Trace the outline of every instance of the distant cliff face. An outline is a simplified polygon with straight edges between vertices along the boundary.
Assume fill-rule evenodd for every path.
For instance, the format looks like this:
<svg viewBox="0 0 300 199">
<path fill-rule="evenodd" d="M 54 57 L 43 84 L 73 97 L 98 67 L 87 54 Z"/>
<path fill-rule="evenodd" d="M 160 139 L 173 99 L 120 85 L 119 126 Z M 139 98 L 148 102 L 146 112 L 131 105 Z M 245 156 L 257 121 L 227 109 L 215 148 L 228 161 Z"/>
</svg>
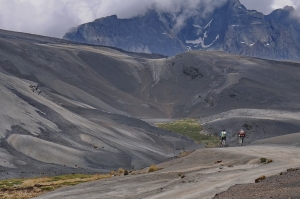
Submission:
<svg viewBox="0 0 300 199">
<path fill-rule="evenodd" d="M 128 51 L 139 52 L 163 54 L 163 55 L 172 56 L 188 50 L 217 50 L 224 51 L 229 53 L 256 57 L 280 60 L 300 60 L 300 19 L 293 7 L 287 7 L 276 10 L 266 16 L 261 13 L 254 10 L 248 10 L 237 0 L 229 0 L 222 6 L 217 8 L 212 12 L 203 17 L 200 10 L 198 15 L 188 18 L 179 30 L 175 28 L 176 22 L 172 16 L 167 13 L 158 13 L 155 11 L 148 11 L 145 15 L 135 17 L 128 19 L 118 19 L 116 15 L 98 19 L 90 23 L 84 24 L 69 30 L 63 38 L 69 40 L 90 44 L 111 46 L 121 48 Z"/>
<path fill-rule="evenodd" d="M 166 25 L 160 18 L 158 14 L 154 12 L 149 12 L 144 16 L 135 17 L 130 19 L 118 19 L 116 15 L 98 19 L 93 22 L 81 25 L 75 28 L 73 28 L 62 38 L 69 40 L 90 44 L 110 46 L 117 47 L 129 51 L 136 52 L 153 53 L 165 55 L 174 55 L 179 53 L 185 51 L 185 47 L 179 39 Z"/>
</svg>

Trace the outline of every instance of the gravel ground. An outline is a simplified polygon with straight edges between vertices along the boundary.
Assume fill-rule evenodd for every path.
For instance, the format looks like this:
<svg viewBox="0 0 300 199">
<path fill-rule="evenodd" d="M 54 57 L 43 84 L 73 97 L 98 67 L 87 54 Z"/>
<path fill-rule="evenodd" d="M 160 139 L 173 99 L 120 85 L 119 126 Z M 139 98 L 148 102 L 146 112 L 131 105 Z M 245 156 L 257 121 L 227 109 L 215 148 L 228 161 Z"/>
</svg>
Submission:
<svg viewBox="0 0 300 199">
<path fill-rule="evenodd" d="M 213 199 L 241 199 L 239 198 L 248 199 L 266 198 L 287 199 L 300 199 L 300 169 L 293 169 L 279 175 L 268 177 L 264 180 L 260 182 L 251 184 L 235 185 L 231 187 L 226 191 L 216 195 Z"/>
<path fill-rule="evenodd" d="M 255 187 L 253 189 L 247 188 L 253 185 L 262 187 L 263 183 L 270 182 L 265 185 L 270 185 L 270 190 L 281 187 L 280 182 L 278 186 L 273 185 L 271 180 L 273 176 L 285 171 L 290 168 L 297 168 L 300 164 L 300 155 L 298 147 L 280 146 L 262 146 L 257 145 L 253 146 L 216 148 L 212 149 L 200 149 L 185 157 L 173 160 L 157 165 L 161 169 L 157 172 L 116 177 L 105 180 L 80 184 L 75 186 L 62 188 L 37 197 L 41 199 L 54 199 L 58 198 L 71 199 L 94 198 L 109 199 L 113 198 L 132 199 L 138 199 L 142 198 L 153 199 L 212 199 L 217 193 L 221 193 L 218 198 L 270 198 L 268 197 L 259 197 L 265 194 Z M 290 189 L 294 184 L 299 185 L 300 183 L 295 183 L 292 179 L 299 180 L 299 172 L 295 178 L 289 177 L 289 173 L 280 176 L 286 178 L 286 182 L 292 183 L 287 185 Z M 237 187 L 237 191 L 230 191 L 230 194 L 223 196 L 230 187 L 238 184 L 246 184 L 248 187 Z M 274 161 L 274 162 L 266 164 L 259 163 L 260 157 L 265 157 Z M 263 175 L 267 176 L 266 181 L 254 184 L 254 180 Z M 250 194 L 244 194 L 245 190 L 249 190 Z M 294 194 L 294 196 L 300 195 L 299 191 Z M 296 191 L 300 189 L 296 185 Z M 252 195 L 260 193 L 262 195 Z M 277 198 L 275 193 L 273 198 Z M 286 193 L 292 193 L 291 190 Z"/>
</svg>

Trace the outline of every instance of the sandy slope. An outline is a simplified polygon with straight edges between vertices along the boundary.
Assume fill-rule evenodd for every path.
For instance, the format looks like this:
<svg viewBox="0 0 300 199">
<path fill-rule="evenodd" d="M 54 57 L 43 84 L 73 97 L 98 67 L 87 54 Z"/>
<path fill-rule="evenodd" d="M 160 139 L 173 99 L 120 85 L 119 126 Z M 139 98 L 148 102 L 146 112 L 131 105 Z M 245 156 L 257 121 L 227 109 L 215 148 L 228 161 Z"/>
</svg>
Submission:
<svg viewBox="0 0 300 199">
<path fill-rule="evenodd" d="M 108 113 L 81 102 L 58 95 L 47 95 L 46 92 L 39 93 L 40 89 L 32 91 L 31 85 L 37 85 L 36 83 L 9 75 L 0 72 L 0 96 L 1 100 L 0 107 L 1 111 L 0 116 L 0 140 L 1 154 L 0 167 L 5 173 L 0 178 L 17 178 L 29 176 L 38 176 L 42 173 L 47 173 L 47 175 L 53 175 L 67 173 L 108 172 L 112 169 L 117 169 L 121 167 L 129 169 L 132 167 L 138 168 L 147 166 L 151 164 L 164 161 L 180 152 L 182 148 L 198 147 L 189 139 L 162 130 L 158 130 L 154 127 L 137 119 L 131 118 L 125 116 Z M 70 106 L 75 107 L 75 111 L 68 110 L 65 106 Z M 53 99 L 60 99 L 64 101 L 64 106 Z M 82 108 L 84 117 L 79 113 Z M 77 92 L 78 95 L 88 97 L 88 95 L 83 95 Z"/>
<path fill-rule="evenodd" d="M 39 197 L 44 199 L 61 197 L 66 198 L 152 198 L 212 198 L 215 194 L 226 190 L 231 186 L 236 184 L 253 183 L 256 178 L 262 175 L 270 176 L 286 170 L 286 169 L 300 166 L 300 150 L 296 147 L 271 145 L 254 145 L 256 146 L 210 149 L 201 149 L 184 158 L 175 160 L 159 165 L 163 169 L 154 173 L 133 176 L 117 177 L 108 180 L 88 183 L 72 187 L 64 188 Z M 268 164 L 259 164 L 257 160 L 261 157 L 271 158 L 275 162 Z M 185 174 L 184 178 L 179 177 L 179 173 Z M 222 163 L 214 163 L 218 160 L 222 160 Z M 227 167 L 230 165 L 234 167 Z"/>
</svg>

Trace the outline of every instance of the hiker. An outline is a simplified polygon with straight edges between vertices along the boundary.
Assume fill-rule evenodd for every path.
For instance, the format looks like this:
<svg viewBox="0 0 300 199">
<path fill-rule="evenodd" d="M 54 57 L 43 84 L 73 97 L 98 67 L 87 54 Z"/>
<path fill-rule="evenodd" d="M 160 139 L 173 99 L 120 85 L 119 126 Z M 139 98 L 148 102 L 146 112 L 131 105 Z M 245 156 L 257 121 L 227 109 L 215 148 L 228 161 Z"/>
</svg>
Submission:
<svg viewBox="0 0 300 199">
<path fill-rule="evenodd" d="M 238 140 L 239 146 L 242 146 L 245 135 L 245 132 L 242 128 L 238 133 Z"/>
<path fill-rule="evenodd" d="M 220 133 L 221 143 L 221 147 L 224 147 L 226 143 L 226 140 L 227 134 L 225 130 L 225 129 Z"/>
</svg>

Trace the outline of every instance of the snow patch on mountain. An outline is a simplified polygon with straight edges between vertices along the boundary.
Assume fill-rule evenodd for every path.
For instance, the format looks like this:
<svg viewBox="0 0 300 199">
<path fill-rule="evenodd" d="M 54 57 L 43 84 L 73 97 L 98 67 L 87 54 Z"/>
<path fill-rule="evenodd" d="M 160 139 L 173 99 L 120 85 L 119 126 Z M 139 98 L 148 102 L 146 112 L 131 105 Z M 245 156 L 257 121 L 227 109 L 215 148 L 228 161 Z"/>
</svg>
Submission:
<svg viewBox="0 0 300 199">
<path fill-rule="evenodd" d="M 215 39 L 211 44 L 207 45 L 205 45 L 205 38 L 207 38 L 207 32 L 205 32 L 203 38 L 201 37 L 195 40 L 186 40 L 185 42 L 188 44 L 192 44 L 196 45 L 193 47 L 198 47 L 200 44 L 202 48 L 208 48 L 213 45 L 215 41 L 219 39 L 219 35 L 217 35 Z"/>
<path fill-rule="evenodd" d="M 193 24 L 193 27 L 198 28 L 202 28 L 200 29 L 204 28 L 199 25 Z"/>
<path fill-rule="evenodd" d="M 254 45 L 255 45 L 256 42 L 250 44 L 245 42 L 246 41 L 240 41 L 240 43 L 247 45 L 251 47 Z"/>
<path fill-rule="evenodd" d="M 204 27 L 204 29 L 208 28 L 211 24 L 213 20 L 213 17 L 210 22 Z"/>
</svg>

